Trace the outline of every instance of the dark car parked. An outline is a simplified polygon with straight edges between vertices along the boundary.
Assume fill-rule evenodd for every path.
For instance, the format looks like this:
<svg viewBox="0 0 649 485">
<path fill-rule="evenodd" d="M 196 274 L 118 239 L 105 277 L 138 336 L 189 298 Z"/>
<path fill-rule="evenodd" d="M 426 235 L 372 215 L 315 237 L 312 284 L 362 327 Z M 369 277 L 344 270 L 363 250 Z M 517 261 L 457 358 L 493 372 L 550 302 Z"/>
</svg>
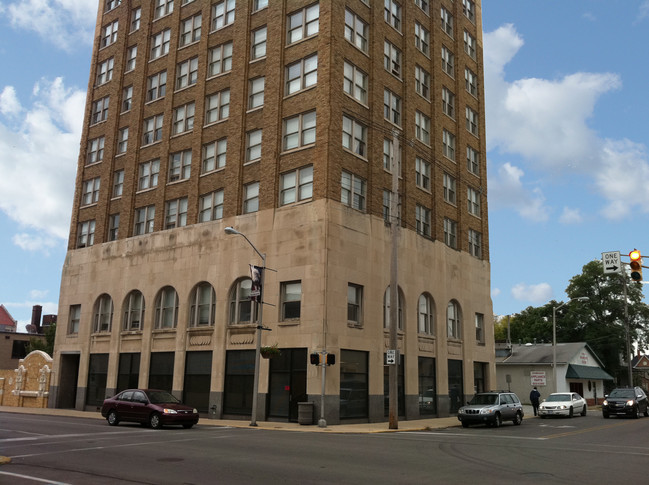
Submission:
<svg viewBox="0 0 649 485">
<path fill-rule="evenodd" d="M 608 418 L 612 415 L 618 415 L 638 418 L 638 415 L 641 411 L 645 416 L 649 416 L 648 399 L 644 391 L 638 386 L 633 388 L 616 388 L 604 399 L 602 406 L 603 418 Z"/>
<path fill-rule="evenodd" d="M 101 413 L 111 426 L 117 426 L 121 421 L 130 422 L 138 422 L 158 429 L 165 425 L 181 425 L 185 428 L 190 428 L 198 422 L 199 416 L 197 409 L 183 404 L 175 397 L 167 391 L 146 389 L 131 389 L 125 390 L 110 398 L 105 399 L 101 409 Z"/>
</svg>

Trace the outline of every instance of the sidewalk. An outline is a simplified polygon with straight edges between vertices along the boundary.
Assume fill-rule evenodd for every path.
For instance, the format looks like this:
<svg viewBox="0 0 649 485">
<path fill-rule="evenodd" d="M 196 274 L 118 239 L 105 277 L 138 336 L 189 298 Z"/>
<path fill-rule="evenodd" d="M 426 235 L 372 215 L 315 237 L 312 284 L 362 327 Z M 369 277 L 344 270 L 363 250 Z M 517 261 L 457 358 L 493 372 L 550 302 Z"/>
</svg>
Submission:
<svg viewBox="0 0 649 485">
<path fill-rule="evenodd" d="M 403 431 L 422 431 L 461 426 L 456 416 L 449 417 L 412 420 L 398 420 L 398 429 L 394 430 L 389 429 L 388 422 L 348 424 L 331 425 L 321 429 L 318 425 L 303 425 L 293 422 L 258 421 L 256 428 L 250 427 L 248 420 L 203 419 L 199 420 L 200 425 L 242 428 L 307 432 L 344 433 L 374 433 Z M 85 411 L 80 411 L 69 409 L 27 408 L 0 406 L 0 413 L 30 414 L 75 417 L 94 419 L 104 419 L 99 412 Z M 524 405 L 524 419 L 534 418 L 532 407 Z"/>
</svg>

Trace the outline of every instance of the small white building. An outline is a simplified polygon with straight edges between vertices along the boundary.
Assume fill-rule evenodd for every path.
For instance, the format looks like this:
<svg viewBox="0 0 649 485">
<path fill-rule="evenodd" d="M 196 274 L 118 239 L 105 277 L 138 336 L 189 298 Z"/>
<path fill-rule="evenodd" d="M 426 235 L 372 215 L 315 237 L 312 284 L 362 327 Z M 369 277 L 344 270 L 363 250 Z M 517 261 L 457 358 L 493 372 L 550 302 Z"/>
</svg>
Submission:
<svg viewBox="0 0 649 485">
<path fill-rule="evenodd" d="M 503 347 L 496 346 L 496 368 L 498 388 L 514 391 L 524 403 L 529 403 L 529 393 L 533 387 L 537 387 L 543 399 L 555 391 L 552 366 L 553 360 L 553 344 L 526 344 L 524 345 L 510 345 Z M 604 395 L 604 380 L 614 380 L 602 367 L 602 363 L 586 342 L 576 342 L 574 343 L 558 343 L 556 349 L 557 381 L 556 392 L 576 392 L 585 397 L 590 405 L 602 402 Z"/>
</svg>

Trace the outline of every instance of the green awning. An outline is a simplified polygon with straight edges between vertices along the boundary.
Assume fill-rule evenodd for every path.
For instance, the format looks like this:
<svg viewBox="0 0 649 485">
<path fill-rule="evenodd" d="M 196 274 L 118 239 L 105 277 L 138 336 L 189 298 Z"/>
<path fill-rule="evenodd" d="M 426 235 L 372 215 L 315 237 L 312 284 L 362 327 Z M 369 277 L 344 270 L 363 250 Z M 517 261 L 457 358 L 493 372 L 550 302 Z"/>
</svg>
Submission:
<svg viewBox="0 0 649 485">
<path fill-rule="evenodd" d="M 566 379 L 579 379 L 602 380 L 614 380 L 612 376 L 611 376 L 600 367 L 579 365 L 573 364 L 569 364 L 566 375 Z"/>
</svg>

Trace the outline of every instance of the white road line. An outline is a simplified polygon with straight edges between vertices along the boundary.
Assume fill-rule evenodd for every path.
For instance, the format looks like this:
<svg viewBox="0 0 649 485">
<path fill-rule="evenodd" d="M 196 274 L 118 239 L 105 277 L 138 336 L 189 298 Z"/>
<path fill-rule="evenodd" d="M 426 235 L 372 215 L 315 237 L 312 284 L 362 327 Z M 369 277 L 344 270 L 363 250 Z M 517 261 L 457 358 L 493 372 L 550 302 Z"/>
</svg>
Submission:
<svg viewBox="0 0 649 485">
<path fill-rule="evenodd" d="M 427 432 L 423 431 L 421 432 L 400 432 L 399 434 L 435 435 L 440 436 L 455 436 L 471 438 L 481 437 L 486 438 L 494 438 L 515 439 L 522 440 L 541 441 L 546 440 L 549 438 L 541 437 L 524 437 L 513 435 L 490 435 L 486 436 L 475 434 L 461 433 Z"/>
<path fill-rule="evenodd" d="M 72 485 L 64 482 L 57 482 L 47 479 L 43 479 L 26 475 L 0 471 L 0 475 L 10 476 L 13 477 L 25 479 L 37 482 L 47 483 L 49 485 Z"/>
</svg>

